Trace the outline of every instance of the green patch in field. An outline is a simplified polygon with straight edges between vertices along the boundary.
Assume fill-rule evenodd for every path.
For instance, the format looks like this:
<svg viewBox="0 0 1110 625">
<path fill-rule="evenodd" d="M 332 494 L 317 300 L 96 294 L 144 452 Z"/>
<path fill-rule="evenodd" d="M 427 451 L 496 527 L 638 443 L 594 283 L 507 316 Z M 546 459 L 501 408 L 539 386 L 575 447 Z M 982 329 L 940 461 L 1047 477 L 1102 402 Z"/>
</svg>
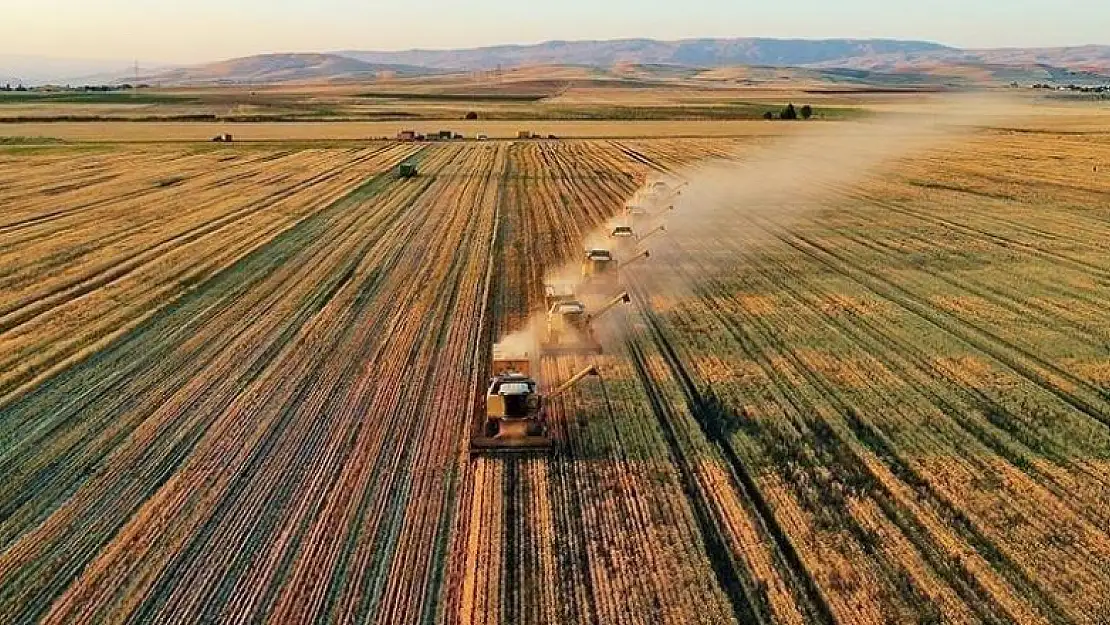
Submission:
<svg viewBox="0 0 1110 625">
<path fill-rule="evenodd" d="M 360 98 L 392 100 L 404 100 L 460 102 L 535 102 L 548 98 L 551 94 L 521 93 L 413 93 L 390 92 L 368 92 L 355 96 Z"/>
<path fill-rule="evenodd" d="M 0 93 L 0 105 L 12 104 L 60 103 L 79 104 L 192 104 L 201 103 L 199 99 L 193 97 L 126 91 L 119 92 L 61 92 L 49 93 L 27 92 L 8 92 Z"/>
<path fill-rule="evenodd" d="M 67 143 L 64 140 L 52 137 L 34 137 L 12 136 L 0 137 L 0 146 L 32 146 L 55 145 Z"/>
</svg>

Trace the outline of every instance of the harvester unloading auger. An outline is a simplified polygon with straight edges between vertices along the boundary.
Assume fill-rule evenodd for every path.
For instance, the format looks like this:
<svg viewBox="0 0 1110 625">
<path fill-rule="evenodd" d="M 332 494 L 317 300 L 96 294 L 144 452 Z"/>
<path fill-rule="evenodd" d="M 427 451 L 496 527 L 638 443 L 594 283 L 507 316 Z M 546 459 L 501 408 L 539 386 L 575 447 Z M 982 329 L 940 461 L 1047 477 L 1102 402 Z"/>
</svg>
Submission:
<svg viewBox="0 0 1110 625">
<path fill-rule="evenodd" d="M 622 303 L 628 303 L 632 300 L 627 292 L 622 292 L 592 313 L 587 313 L 585 305 L 576 299 L 554 302 L 548 312 L 545 338 L 540 347 L 542 355 L 551 356 L 574 354 L 602 354 L 603 348 L 594 335 L 593 324 L 596 320 Z"/>
<path fill-rule="evenodd" d="M 646 234 L 642 236 L 637 239 L 637 244 L 642 243 L 648 239 L 666 232 L 666 225 L 660 225 L 654 229 Z"/>
<path fill-rule="evenodd" d="M 501 356 L 495 352 L 493 360 L 493 375 L 486 396 L 486 416 L 479 434 L 470 438 L 470 456 L 486 454 L 497 455 L 545 451 L 552 448 L 553 442 L 549 435 L 545 417 L 545 401 L 561 396 L 587 377 L 600 375 L 596 365 L 587 367 L 546 395 L 540 394 L 537 381 L 531 376 L 531 362 L 527 355 L 508 357 Z"/>
</svg>

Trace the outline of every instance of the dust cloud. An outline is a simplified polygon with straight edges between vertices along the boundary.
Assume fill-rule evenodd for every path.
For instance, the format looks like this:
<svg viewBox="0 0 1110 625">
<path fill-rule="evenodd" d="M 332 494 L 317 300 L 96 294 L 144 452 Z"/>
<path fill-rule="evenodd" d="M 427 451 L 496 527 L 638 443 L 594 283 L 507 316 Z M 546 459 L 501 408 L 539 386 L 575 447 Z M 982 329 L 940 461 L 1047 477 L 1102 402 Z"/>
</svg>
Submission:
<svg viewBox="0 0 1110 625">
<path fill-rule="evenodd" d="M 524 327 L 500 338 L 493 348 L 495 357 L 529 359 L 533 370 L 537 372 L 539 365 L 539 352 L 540 343 L 546 327 L 546 319 L 543 313 L 534 313 Z"/>
<path fill-rule="evenodd" d="M 722 257 L 765 244 L 775 230 L 789 227 L 825 211 L 834 211 L 869 179 L 882 175 L 885 167 L 977 133 L 984 125 L 1010 121 L 1030 109 L 1003 96 L 978 94 L 940 97 L 913 109 L 876 115 L 860 121 L 827 123 L 800 122 L 788 136 L 764 143 L 744 146 L 731 155 L 697 163 L 672 174 L 649 179 L 629 204 L 649 199 L 651 186 L 661 180 L 672 188 L 682 186 L 681 192 L 645 204 L 648 215 L 634 218 L 638 235 L 665 224 L 666 231 L 643 245 L 652 252 L 652 259 L 629 270 L 644 297 L 674 302 L 690 296 L 700 280 L 713 278 L 713 272 L 736 270 L 736 262 L 720 262 Z M 606 333 L 611 334 L 613 325 L 607 324 Z"/>
<path fill-rule="evenodd" d="M 644 297 L 675 302 L 692 295 L 700 277 L 708 278 L 723 265 L 712 258 L 760 245 L 769 230 L 787 227 L 822 210 L 832 210 L 870 177 L 880 175 L 885 166 L 975 133 L 985 124 L 1011 120 L 1029 109 L 999 95 L 942 96 L 909 110 L 880 114 L 853 122 L 775 122 L 795 125 L 786 137 L 764 143 L 745 145 L 729 156 L 696 163 L 672 174 L 651 178 L 626 204 L 638 207 L 644 214 L 620 215 L 582 240 L 582 249 L 614 247 L 609 234 L 616 225 L 631 225 L 638 236 L 653 235 L 644 244 L 614 250 L 617 261 L 625 261 L 646 248 L 652 258 L 621 271 L 628 272 Z M 536 355 L 545 324 L 543 310 L 524 329 L 502 339 L 498 346 Z M 581 280 L 581 257 L 548 272 L 544 282 L 577 290 Z M 620 312 L 595 328 L 602 341 L 611 340 L 624 324 L 613 322 L 623 316 Z M 652 185 L 663 180 L 672 192 L 653 195 Z M 763 228 L 745 228 L 753 219 L 761 222 Z M 589 309 L 599 300 L 590 296 L 585 300 Z"/>
</svg>

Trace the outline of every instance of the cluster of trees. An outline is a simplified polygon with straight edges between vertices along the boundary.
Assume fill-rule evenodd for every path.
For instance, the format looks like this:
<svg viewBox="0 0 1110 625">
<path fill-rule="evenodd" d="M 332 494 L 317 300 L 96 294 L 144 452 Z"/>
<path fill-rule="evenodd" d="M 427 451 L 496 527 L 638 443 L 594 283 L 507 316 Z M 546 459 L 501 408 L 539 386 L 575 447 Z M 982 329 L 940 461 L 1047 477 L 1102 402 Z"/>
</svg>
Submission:
<svg viewBox="0 0 1110 625">
<path fill-rule="evenodd" d="M 1044 83 L 1037 83 L 1032 85 L 1033 89 L 1061 90 L 1082 92 L 1085 93 L 1110 93 L 1110 85 L 1098 85 L 1094 86 L 1069 84 L 1070 85 L 1055 85 Z"/>
<path fill-rule="evenodd" d="M 776 115 L 773 111 L 768 111 L 763 115 L 764 119 L 771 120 L 777 119 L 784 120 L 795 120 L 800 119 L 807 120 L 811 118 L 815 112 L 813 108 L 808 104 L 797 108 L 791 103 L 787 103 L 789 104 Z"/>
<path fill-rule="evenodd" d="M 34 91 L 57 92 L 61 91 L 70 92 L 103 92 L 126 91 L 136 88 L 141 89 L 150 87 L 146 84 L 132 85 L 128 83 L 116 85 L 85 85 L 77 87 L 73 87 L 69 85 L 63 87 L 54 85 L 48 86 L 29 88 L 21 84 L 13 87 L 10 83 L 0 87 L 0 92 L 25 92 Z"/>
</svg>

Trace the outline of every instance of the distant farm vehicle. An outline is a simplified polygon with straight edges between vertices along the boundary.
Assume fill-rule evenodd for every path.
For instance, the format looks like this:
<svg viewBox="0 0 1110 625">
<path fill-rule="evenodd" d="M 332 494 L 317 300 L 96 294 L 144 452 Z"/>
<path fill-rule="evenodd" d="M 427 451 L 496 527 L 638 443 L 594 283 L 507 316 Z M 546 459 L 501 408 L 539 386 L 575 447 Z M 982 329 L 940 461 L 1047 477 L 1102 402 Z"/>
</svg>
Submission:
<svg viewBox="0 0 1110 625">
<path fill-rule="evenodd" d="M 214 142 L 227 143 L 233 142 L 233 136 L 229 133 L 222 133 L 216 136 L 210 141 Z"/>
<path fill-rule="evenodd" d="M 419 174 L 417 165 L 412 162 L 403 162 L 398 167 L 397 174 L 400 179 L 408 179 L 416 177 Z"/>
</svg>

